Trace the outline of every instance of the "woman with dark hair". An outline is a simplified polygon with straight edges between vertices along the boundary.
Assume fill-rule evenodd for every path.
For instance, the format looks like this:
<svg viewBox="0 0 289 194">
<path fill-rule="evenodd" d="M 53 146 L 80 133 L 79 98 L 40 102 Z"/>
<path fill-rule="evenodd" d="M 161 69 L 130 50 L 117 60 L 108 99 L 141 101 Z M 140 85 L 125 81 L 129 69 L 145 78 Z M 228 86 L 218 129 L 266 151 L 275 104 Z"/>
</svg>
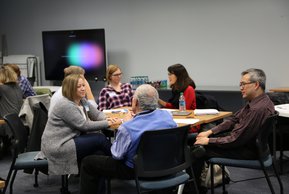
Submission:
<svg viewBox="0 0 289 194">
<path fill-rule="evenodd" d="M 179 64 L 175 64 L 168 67 L 168 72 L 169 84 L 172 89 L 172 95 L 170 99 L 166 102 L 160 99 L 159 100 L 159 104 L 163 107 L 167 108 L 178 109 L 179 107 L 179 101 L 180 93 L 183 92 L 185 99 L 186 105 L 186 109 L 191 110 L 197 109 L 196 108 L 196 101 L 195 88 L 196 86 L 194 82 L 190 77 L 186 69 L 183 65 Z"/>
</svg>

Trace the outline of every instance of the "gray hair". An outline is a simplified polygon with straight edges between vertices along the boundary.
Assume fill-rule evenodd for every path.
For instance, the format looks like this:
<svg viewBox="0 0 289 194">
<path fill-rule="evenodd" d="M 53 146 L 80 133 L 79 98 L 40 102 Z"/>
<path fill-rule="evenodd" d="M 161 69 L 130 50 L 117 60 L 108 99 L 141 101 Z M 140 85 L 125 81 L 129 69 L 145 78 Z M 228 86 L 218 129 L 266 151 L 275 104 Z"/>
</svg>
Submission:
<svg viewBox="0 0 289 194">
<path fill-rule="evenodd" d="M 263 70 L 259 69 L 251 68 L 249 69 L 248 69 L 242 72 L 241 75 L 243 76 L 247 74 L 250 76 L 250 82 L 259 82 L 260 87 L 265 91 L 266 83 L 266 76 Z"/>
<path fill-rule="evenodd" d="M 148 84 L 143 84 L 138 87 L 134 93 L 134 98 L 138 100 L 139 106 L 141 110 L 154 110 L 158 108 L 158 103 L 159 95 L 156 89 L 150 85 Z"/>
</svg>

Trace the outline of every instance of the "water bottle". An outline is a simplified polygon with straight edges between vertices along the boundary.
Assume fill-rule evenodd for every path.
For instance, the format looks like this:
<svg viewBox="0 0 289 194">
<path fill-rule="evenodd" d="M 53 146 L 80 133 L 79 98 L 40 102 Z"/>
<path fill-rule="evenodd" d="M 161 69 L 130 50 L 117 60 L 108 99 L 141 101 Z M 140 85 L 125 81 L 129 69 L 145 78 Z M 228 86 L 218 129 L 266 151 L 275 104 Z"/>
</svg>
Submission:
<svg viewBox="0 0 289 194">
<path fill-rule="evenodd" d="M 186 111 L 186 105 L 185 98 L 183 94 L 183 92 L 180 93 L 179 102 L 179 111 L 184 112 Z"/>
</svg>

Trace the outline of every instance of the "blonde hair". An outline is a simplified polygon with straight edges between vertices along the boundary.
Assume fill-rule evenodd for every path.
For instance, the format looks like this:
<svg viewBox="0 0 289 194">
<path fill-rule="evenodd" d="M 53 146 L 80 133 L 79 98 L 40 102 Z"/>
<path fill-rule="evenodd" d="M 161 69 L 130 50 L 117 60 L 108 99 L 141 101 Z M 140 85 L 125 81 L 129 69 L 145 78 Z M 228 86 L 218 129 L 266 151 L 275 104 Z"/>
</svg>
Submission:
<svg viewBox="0 0 289 194">
<path fill-rule="evenodd" d="M 62 95 L 68 99 L 72 101 L 74 101 L 74 100 L 76 96 L 78 82 L 80 78 L 83 79 L 85 78 L 80 74 L 71 74 L 67 76 L 66 76 L 63 81 L 62 84 Z"/>
<path fill-rule="evenodd" d="M 2 66 L 0 69 L 0 83 L 6 84 L 4 83 L 16 83 L 18 82 L 18 78 L 17 75 L 11 67 L 7 66 Z"/>
<path fill-rule="evenodd" d="M 77 66 L 70 66 L 64 69 L 64 77 L 65 77 L 71 74 L 80 74 L 84 75 L 85 74 L 85 70 L 81 67 Z"/>
<path fill-rule="evenodd" d="M 106 77 L 108 82 L 109 82 L 111 81 L 111 77 L 114 72 L 115 72 L 119 69 L 120 69 L 118 65 L 114 64 L 110 64 L 107 68 Z"/>
<path fill-rule="evenodd" d="M 12 68 L 15 73 L 16 73 L 18 77 L 22 74 L 21 73 L 19 66 L 17 64 L 13 64 L 5 63 L 7 64 L 3 64 L 3 66 L 7 66 Z"/>
</svg>

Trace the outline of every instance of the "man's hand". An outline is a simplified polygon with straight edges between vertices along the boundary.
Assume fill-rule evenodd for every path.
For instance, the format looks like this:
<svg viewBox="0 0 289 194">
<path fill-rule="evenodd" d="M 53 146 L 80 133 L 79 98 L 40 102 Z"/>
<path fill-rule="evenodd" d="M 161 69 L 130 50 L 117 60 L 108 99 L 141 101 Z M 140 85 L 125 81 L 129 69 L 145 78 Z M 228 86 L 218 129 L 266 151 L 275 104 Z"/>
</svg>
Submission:
<svg viewBox="0 0 289 194">
<path fill-rule="evenodd" d="M 209 131 L 202 132 L 197 135 L 197 139 L 199 137 L 209 137 L 212 133 L 212 131 L 211 130 L 207 130 Z"/>
<path fill-rule="evenodd" d="M 207 137 L 197 137 L 196 140 L 197 141 L 193 144 L 198 145 L 208 145 L 209 143 L 209 138 Z"/>
</svg>

